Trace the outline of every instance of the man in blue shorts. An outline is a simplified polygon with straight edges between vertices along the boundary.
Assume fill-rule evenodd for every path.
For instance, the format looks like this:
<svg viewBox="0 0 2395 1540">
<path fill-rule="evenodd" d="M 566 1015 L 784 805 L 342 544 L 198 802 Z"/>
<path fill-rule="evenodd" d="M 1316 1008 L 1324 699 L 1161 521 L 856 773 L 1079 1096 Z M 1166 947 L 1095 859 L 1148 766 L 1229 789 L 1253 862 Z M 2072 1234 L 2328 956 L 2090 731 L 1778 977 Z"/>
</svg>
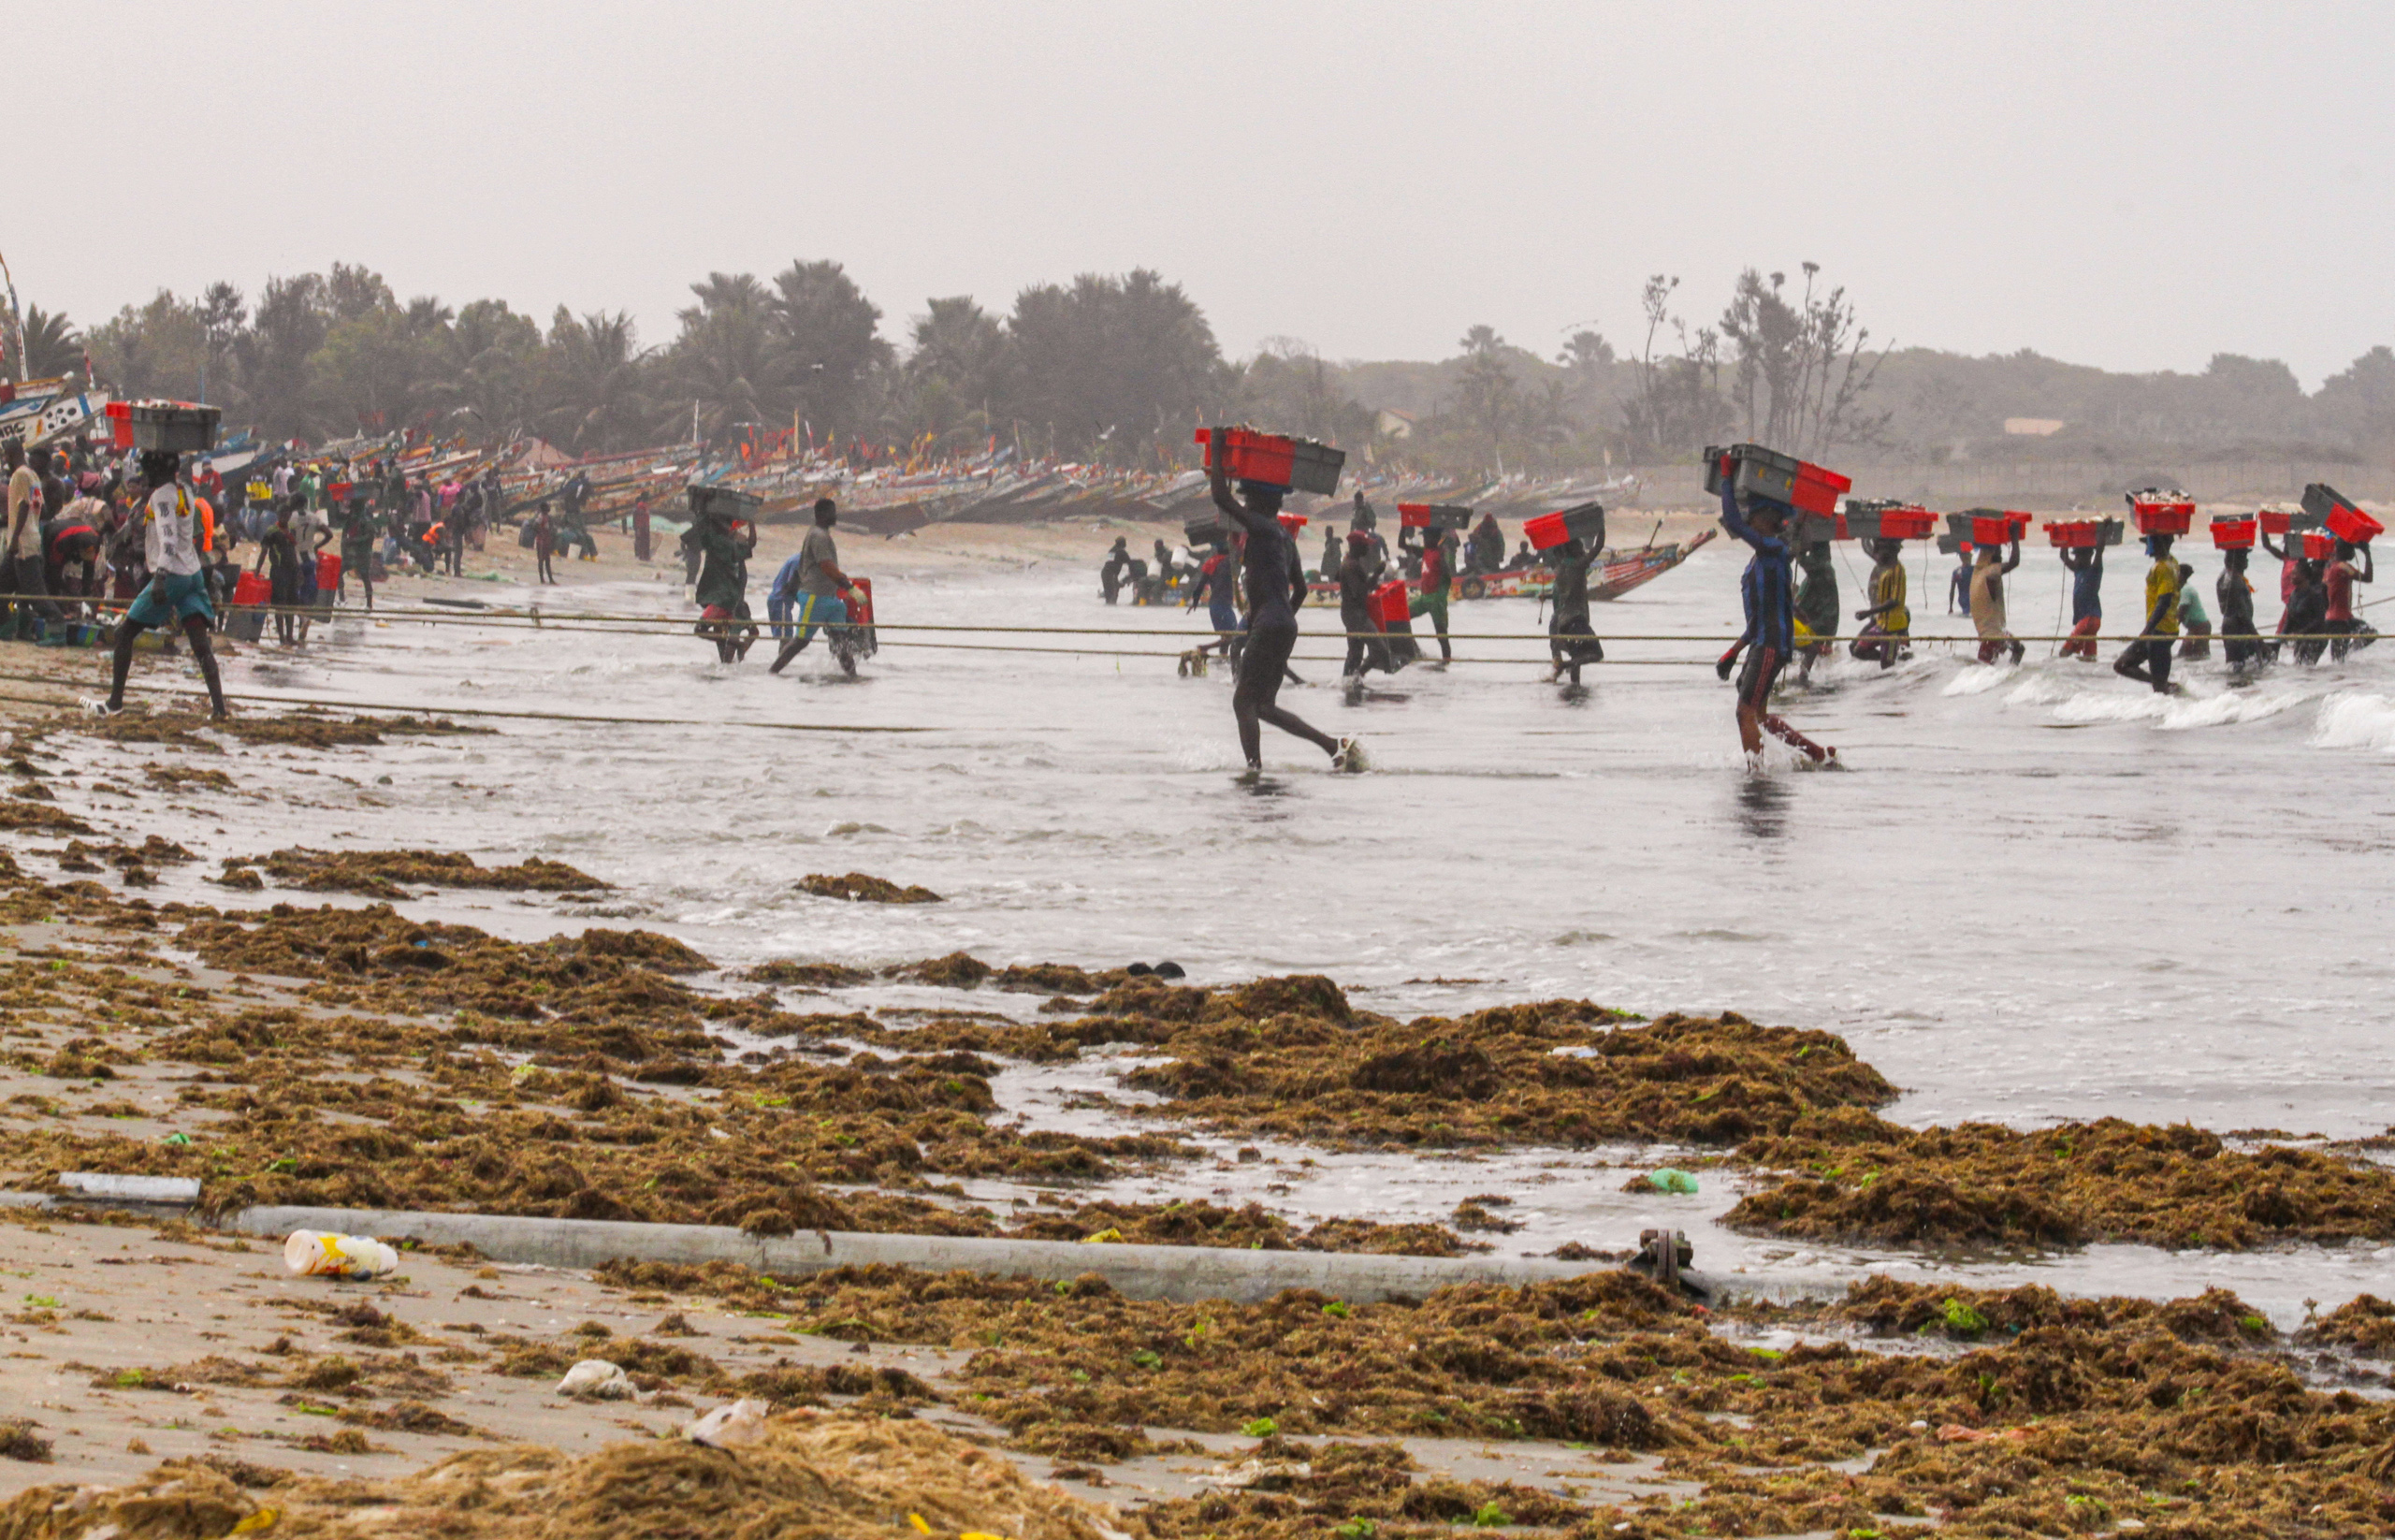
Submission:
<svg viewBox="0 0 2395 1540">
<path fill-rule="evenodd" d="M 833 530 L 836 523 L 836 507 L 832 500 L 824 497 L 814 503 L 813 523 L 796 556 L 784 565 L 769 596 L 769 618 L 777 622 L 777 634 L 788 633 L 769 671 L 777 675 L 809 645 L 820 625 L 849 623 L 851 614 L 846 599 L 854 588 L 839 566 Z"/>
<path fill-rule="evenodd" d="M 195 530 L 197 515 L 196 499 L 179 484 L 180 456 L 172 451 L 148 450 L 139 455 L 139 477 L 146 494 L 142 506 L 146 562 L 152 575 L 118 624 L 114 639 L 112 686 L 103 711 L 111 715 L 121 712 L 136 637 L 143 630 L 179 625 L 189 639 L 211 699 L 213 719 L 222 720 L 227 714 L 218 665 L 210 641 L 213 617 Z"/>
</svg>

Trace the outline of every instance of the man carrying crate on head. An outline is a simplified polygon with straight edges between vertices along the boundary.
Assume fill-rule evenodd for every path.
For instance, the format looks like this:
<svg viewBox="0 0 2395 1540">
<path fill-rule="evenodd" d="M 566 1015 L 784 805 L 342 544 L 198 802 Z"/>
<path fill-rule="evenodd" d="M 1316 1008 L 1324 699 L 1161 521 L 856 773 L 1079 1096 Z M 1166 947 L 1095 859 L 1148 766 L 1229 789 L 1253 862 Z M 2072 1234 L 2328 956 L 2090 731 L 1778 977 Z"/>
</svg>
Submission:
<svg viewBox="0 0 2395 1540">
<path fill-rule="evenodd" d="M 1768 711 L 1771 690 L 1793 651 L 1793 553 L 1784 532 L 1793 509 L 1769 498 L 1754 495 L 1751 512 L 1742 511 L 1733 477 L 1721 478 L 1721 526 L 1734 537 L 1749 545 L 1754 553 L 1740 580 L 1746 630 L 1717 663 L 1717 674 L 1726 681 L 1742 650 L 1748 654 L 1738 676 L 1736 718 L 1742 746 L 1750 762 L 1761 754 L 1764 731 L 1792 745 L 1816 764 L 1836 763 L 1836 749 L 1817 744 Z"/>
<path fill-rule="evenodd" d="M 213 619 L 198 547 L 196 499 L 179 484 L 180 455 L 173 450 L 142 450 L 138 488 L 144 496 L 141 515 L 145 555 L 151 577 L 118 623 L 114 639 L 111 690 L 101 712 L 107 715 L 120 714 L 137 635 L 146 629 L 180 625 L 190 641 L 212 703 L 212 717 L 222 720 L 227 714 L 218 666 L 209 635 Z"/>
</svg>

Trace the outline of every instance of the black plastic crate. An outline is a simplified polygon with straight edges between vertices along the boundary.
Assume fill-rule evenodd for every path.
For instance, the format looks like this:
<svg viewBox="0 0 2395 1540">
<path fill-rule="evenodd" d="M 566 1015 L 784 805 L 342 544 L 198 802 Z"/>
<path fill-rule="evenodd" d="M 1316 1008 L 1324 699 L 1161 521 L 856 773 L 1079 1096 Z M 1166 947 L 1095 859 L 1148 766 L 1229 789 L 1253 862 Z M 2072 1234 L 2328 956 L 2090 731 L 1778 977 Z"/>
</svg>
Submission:
<svg viewBox="0 0 2395 1540">
<path fill-rule="evenodd" d="M 1344 451 L 1308 441 L 1293 440 L 1291 484 L 1294 490 L 1327 496 L 1335 495 L 1343 470 Z"/>
<path fill-rule="evenodd" d="M 1229 528 L 1223 516 L 1216 514 L 1201 517 L 1193 517 L 1184 522 L 1185 542 L 1194 549 L 1212 545 L 1228 545 Z"/>
<path fill-rule="evenodd" d="M 686 487 L 689 508 L 694 516 L 718 516 L 737 521 L 753 521 L 762 507 L 764 500 L 760 496 L 726 487 L 692 484 Z"/>
<path fill-rule="evenodd" d="M 2339 507 L 2356 508 L 2351 501 L 2324 482 L 2306 485 L 2301 495 L 2301 504 L 2305 512 L 2315 522 L 2308 528 L 2317 528 L 2326 523 L 2330 514 Z"/>
<path fill-rule="evenodd" d="M 186 453 L 204 452 L 214 449 L 222 411 L 217 406 L 181 404 L 134 404 L 128 414 L 136 450 Z"/>
</svg>

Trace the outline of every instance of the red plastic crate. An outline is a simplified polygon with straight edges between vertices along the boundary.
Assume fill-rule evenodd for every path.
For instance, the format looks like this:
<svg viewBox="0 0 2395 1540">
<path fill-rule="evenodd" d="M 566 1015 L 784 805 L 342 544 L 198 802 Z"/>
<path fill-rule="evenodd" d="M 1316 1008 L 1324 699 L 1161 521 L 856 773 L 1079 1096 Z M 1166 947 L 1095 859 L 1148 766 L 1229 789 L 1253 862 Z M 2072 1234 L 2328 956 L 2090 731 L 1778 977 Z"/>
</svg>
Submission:
<svg viewBox="0 0 2395 1540">
<path fill-rule="evenodd" d="M 2044 526 L 2053 545 L 2056 547 L 2094 547 L 2100 541 L 2100 528 L 2096 520 L 2069 520 L 2066 521 L 2048 521 Z"/>
<path fill-rule="evenodd" d="M 872 579 L 864 577 L 850 577 L 857 597 L 849 604 L 851 620 L 858 624 L 871 626 L 875 621 Z"/>
<path fill-rule="evenodd" d="M 1929 510 L 1919 508 L 1884 510 L 1880 516 L 1880 533 L 1882 538 L 1906 539 L 1926 539 L 1934 532 L 1937 516 Z"/>
<path fill-rule="evenodd" d="M 1800 463 L 1793 485 L 1792 501 L 1799 510 L 1826 516 L 1834 514 L 1838 498 L 1851 489 L 1851 479 L 1810 463 Z"/>
<path fill-rule="evenodd" d="M 1561 545 L 1570 536 L 1560 513 L 1550 513 L 1527 519 L 1523 526 L 1523 534 L 1535 551 L 1544 551 Z"/>
<path fill-rule="evenodd" d="M 2333 557 L 2335 538 L 2323 530 L 2307 530 L 2301 534 L 2301 554 L 2305 559 L 2325 560 Z"/>
<path fill-rule="evenodd" d="M 1327 496 L 1335 492 L 1345 452 L 1319 444 L 1242 428 L 1198 429 L 1194 442 L 1205 447 L 1204 464 L 1211 470 L 1218 453 L 1232 478 L 1289 490 L 1302 490 Z"/>
<path fill-rule="evenodd" d="M 271 584 L 263 574 L 245 571 L 238 575 L 231 603 L 237 606 L 254 606 L 267 604 L 271 599 Z"/>
<path fill-rule="evenodd" d="M 341 574 L 341 559 L 338 554 L 327 552 L 319 554 L 317 558 L 316 583 L 318 589 L 329 592 L 339 587 Z"/>
<path fill-rule="evenodd" d="M 2215 517 L 2211 521 L 2210 528 L 2213 544 L 2216 549 L 2251 549 L 2256 545 L 2258 530 L 2257 518 L 2249 516 L 2241 518 L 2229 517 Z"/>
<path fill-rule="evenodd" d="M 2141 534 L 2185 534 L 2190 529 L 2195 509 L 2193 501 L 2150 501 L 2133 500 L 2132 504 L 2136 525 Z"/>
<path fill-rule="evenodd" d="M 1293 535 L 1305 527 L 1309 522 L 1307 516 L 1282 511 L 1277 516 L 1284 529 Z"/>
<path fill-rule="evenodd" d="M 2341 504 L 2332 508 L 2326 516 L 2327 529 L 2339 538 L 2357 545 L 2369 544 L 2373 538 L 2384 532 L 2385 527 L 2371 516 L 2349 504 Z"/>
<path fill-rule="evenodd" d="M 110 428 L 112 448 L 119 450 L 131 449 L 134 442 L 129 401 L 111 401 L 105 407 L 105 414 Z"/>
<path fill-rule="evenodd" d="M 2291 531 L 2293 519 L 2298 516 L 2289 511 L 2263 509 L 2256 515 L 2260 532 L 2272 535 L 2286 535 Z"/>
<path fill-rule="evenodd" d="M 2009 516 L 1993 517 L 1981 516 L 1971 518 L 1971 538 L 1974 545 L 1980 546 L 2003 545 L 2013 538 L 2016 527 Z"/>
<path fill-rule="evenodd" d="M 1371 601 L 1371 613 L 1383 627 L 1407 625 L 1410 621 L 1407 585 L 1401 580 L 1392 580 L 1374 589 Z"/>
<path fill-rule="evenodd" d="M 1274 486 L 1289 487 L 1294 460 L 1294 444 L 1289 439 L 1234 428 L 1198 430 L 1195 442 L 1205 447 L 1204 466 L 1212 470 L 1219 459 L 1233 478 Z"/>
</svg>

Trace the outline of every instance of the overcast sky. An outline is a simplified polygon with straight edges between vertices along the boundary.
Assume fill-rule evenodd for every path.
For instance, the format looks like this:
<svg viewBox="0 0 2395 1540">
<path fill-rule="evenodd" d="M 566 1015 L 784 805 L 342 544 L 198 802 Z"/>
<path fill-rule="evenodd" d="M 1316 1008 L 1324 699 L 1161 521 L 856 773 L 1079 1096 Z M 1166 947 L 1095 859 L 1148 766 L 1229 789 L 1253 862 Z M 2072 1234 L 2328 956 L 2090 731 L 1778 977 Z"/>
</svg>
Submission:
<svg viewBox="0 0 2395 1540">
<path fill-rule="evenodd" d="M 893 339 L 929 296 L 968 293 L 1001 312 L 1023 284 L 1147 265 L 1187 286 L 1233 354 L 1292 336 L 1336 358 L 1444 357 L 1473 322 L 1546 355 L 1583 324 L 1633 349 L 1644 276 L 1676 273 L 1692 317 L 1716 315 L 1739 268 L 1820 263 L 1881 339 L 1978 353 L 2023 349 L 2120 370 L 2199 370 L 2217 350 L 2286 359 L 2309 386 L 2394 333 L 2394 5 L 2026 3 L 1547 5 L 1382 0 L 1360 4 L 628 4 L 626 3 L 11 6 L 7 90 L 19 167 L 0 239 L 22 297 L 89 324 L 150 293 L 363 261 L 407 296 L 631 310 L 648 342 L 667 341 L 689 283 L 712 269 L 772 272 L 797 257 L 840 259 L 884 312 Z"/>
</svg>

